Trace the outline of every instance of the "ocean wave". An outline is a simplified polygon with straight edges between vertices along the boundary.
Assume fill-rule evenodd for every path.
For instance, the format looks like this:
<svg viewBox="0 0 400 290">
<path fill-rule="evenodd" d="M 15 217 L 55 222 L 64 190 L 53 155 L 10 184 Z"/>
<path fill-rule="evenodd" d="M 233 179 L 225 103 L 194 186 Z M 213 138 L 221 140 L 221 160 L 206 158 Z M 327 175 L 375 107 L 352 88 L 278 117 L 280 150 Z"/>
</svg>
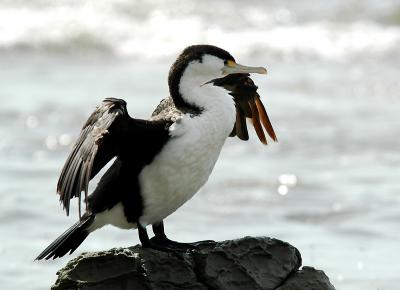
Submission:
<svg viewBox="0 0 400 290">
<path fill-rule="evenodd" d="M 173 3 L 167 5 L 160 1 L 141 2 L 115 1 L 111 4 L 106 1 L 90 2 L 86 4 L 76 1 L 65 1 L 58 5 L 52 5 L 43 0 L 22 9 L 18 4 L 3 5 L 0 10 L 0 50 L 6 51 L 23 50 L 78 54 L 85 53 L 104 53 L 122 56 L 133 56 L 155 58 L 161 58 L 175 54 L 187 45 L 195 43 L 212 43 L 244 55 L 261 51 L 267 51 L 274 55 L 293 56 L 310 56 L 336 60 L 343 58 L 362 55 L 383 56 L 400 49 L 400 27 L 393 25 L 385 25 L 367 18 L 352 21 L 321 19 L 321 17 L 307 18 L 303 12 L 282 7 L 249 5 L 239 6 L 238 2 L 221 2 L 215 7 L 219 12 L 223 9 L 237 12 L 224 14 L 218 13 L 204 4 L 194 7 L 192 2 L 179 6 L 175 12 Z"/>
</svg>

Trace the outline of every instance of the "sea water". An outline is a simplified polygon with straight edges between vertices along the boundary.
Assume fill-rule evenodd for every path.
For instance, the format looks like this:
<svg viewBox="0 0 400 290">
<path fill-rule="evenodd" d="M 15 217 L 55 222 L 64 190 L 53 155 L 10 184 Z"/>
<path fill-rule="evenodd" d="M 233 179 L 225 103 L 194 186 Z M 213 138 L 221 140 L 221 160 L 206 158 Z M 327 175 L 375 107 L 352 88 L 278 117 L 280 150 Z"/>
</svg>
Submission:
<svg viewBox="0 0 400 290">
<path fill-rule="evenodd" d="M 105 97 L 125 98 L 132 117 L 147 118 L 161 98 L 168 96 L 167 76 L 170 65 L 185 46 L 198 43 L 214 44 L 230 51 L 241 64 L 268 67 L 268 76 L 253 76 L 280 142 L 262 146 L 251 128 L 250 141 L 229 138 L 209 182 L 196 196 L 165 221 L 167 234 L 178 241 L 221 240 L 253 235 L 264 235 L 288 241 L 301 251 L 304 264 L 324 270 L 338 289 L 353 290 L 396 289 L 400 281 L 399 247 L 400 239 L 400 81 L 400 3 L 396 1 L 230 1 L 59 1 L 35 0 L 31 1 L 0 1 L 0 289 L 47 289 L 56 279 L 56 271 L 79 253 L 134 245 L 139 242 L 136 232 L 106 227 L 90 235 L 74 254 L 57 260 L 34 262 L 34 258 L 54 239 L 77 220 L 76 200 L 72 201 L 71 217 L 66 217 L 59 203 L 55 188 L 60 171 L 83 123 L 98 103 Z"/>
</svg>

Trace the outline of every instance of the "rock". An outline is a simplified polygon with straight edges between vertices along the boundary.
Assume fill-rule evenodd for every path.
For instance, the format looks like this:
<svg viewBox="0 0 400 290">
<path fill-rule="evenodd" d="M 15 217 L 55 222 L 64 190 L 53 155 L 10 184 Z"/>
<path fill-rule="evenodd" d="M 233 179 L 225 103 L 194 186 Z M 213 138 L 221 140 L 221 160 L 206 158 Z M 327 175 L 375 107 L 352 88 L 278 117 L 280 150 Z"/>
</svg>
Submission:
<svg viewBox="0 0 400 290">
<path fill-rule="evenodd" d="M 275 290 L 300 290 L 304 289 L 311 290 L 319 290 L 323 289 L 330 290 L 335 290 L 334 286 L 330 283 L 329 279 L 322 270 L 316 270 L 315 268 L 304 266 L 301 270 L 297 271 L 291 275 L 286 282 Z"/>
<path fill-rule="evenodd" d="M 304 267 L 300 271 L 301 257 L 297 249 L 287 243 L 274 239 L 263 237 L 246 237 L 241 239 L 221 242 L 197 242 L 199 250 L 184 253 L 178 252 L 163 252 L 136 246 L 128 248 L 117 248 L 102 252 L 84 253 L 72 260 L 62 269 L 58 273 L 58 278 L 52 290 L 71 289 L 93 290 L 108 289 L 173 289 L 202 290 L 213 289 L 217 290 L 254 289 L 270 289 L 289 290 L 306 289 L 330 290 L 334 289 L 325 274 L 310 267 Z"/>
</svg>

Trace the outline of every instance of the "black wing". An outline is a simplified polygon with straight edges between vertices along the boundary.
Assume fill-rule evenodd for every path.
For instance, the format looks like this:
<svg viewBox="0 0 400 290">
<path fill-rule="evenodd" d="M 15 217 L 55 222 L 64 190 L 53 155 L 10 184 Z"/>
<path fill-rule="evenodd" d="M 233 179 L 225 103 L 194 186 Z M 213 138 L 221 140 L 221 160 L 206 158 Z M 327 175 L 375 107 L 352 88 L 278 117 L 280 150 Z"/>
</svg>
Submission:
<svg viewBox="0 0 400 290">
<path fill-rule="evenodd" d="M 60 196 L 60 200 L 65 208 L 67 215 L 69 215 L 70 200 L 74 197 L 79 197 L 79 214 L 81 217 L 81 192 L 85 191 L 85 202 L 87 199 L 89 182 L 113 157 L 117 156 L 120 158 L 134 158 L 134 154 L 138 154 L 138 150 L 146 148 L 149 154 L 157 151 L 155 142 L 168 139 L 168 128 L 170 124 L 166 121 L 150 121 L 130 118 L 126 108 L 126 102 L 120 99 L 108 98 L 103 101 L 96 109 L 89 118 L 83 127 L 81 133 L 72 150 L 62 170 L 57 186 L 57 191 Z"/>
<path fill-rule="evenodd" d="M 236 121 L 232 132 L 230 136 L 233 137 L 237 135 L 240 139 L 245 140 L 249 139 L 246 121 L 246 118 L 251 119 L 258 137 L 263 144 L 267 144 L 267 140 L 263 131 L 263 127 L 271 138 L 277 142 L 277 138 L 264 106 L 257 91 L 258 87 L 254 83 L 248 74 L 231 74 L 225 77 L 213 80 L 214 85 L 221 86 L 230 91 L 230 93 L 234 98 L 236 106 Z"/>
</svg>

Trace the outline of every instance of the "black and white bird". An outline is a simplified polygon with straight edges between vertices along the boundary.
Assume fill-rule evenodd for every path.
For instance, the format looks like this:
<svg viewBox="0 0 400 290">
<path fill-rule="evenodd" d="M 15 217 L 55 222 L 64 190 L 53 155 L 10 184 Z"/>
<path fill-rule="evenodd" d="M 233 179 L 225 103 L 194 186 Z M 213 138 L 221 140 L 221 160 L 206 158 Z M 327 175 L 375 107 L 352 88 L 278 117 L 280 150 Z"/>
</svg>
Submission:
<svg viewBox="0 0 400 290">
<path fill-rule="evenodd" d="M 229 136 L 237 136 L 244 141 L 249 138 L 246 123 L 246 117 L 252 119 L 257 135 L 263 143 L 267 143 L 263 128 L 275 142 L 276 136 L 253 82 L 249 77 L 249 73 L 267 74 L 264 67 L 250 67 L 237 64 L 231 54 L 224 50 L 210 45 L 193 45 L 185 49 L 171 67 L 168 80 L 170 96 L 160 102 L 149 120 L 135 119 L 128 115 L 125 100 L 111 98 L 105 99 L 94 111 L 85 124 L 63 168 L 56 188 L 68 216 L 71 198 L 78 197 L 79 203 L 79 220 L 45 249 L 36 259 L 58 258 L 74 251 L 91 232 L 109 224 L 124 229 L 138 229 L 141 246 L 164 250 L 180 248 L 185 250 L 192 245 L 172 241 L 167 238 L 164 232 L 163 220 L 190 199 L 207 181 L 219 156 L 223 144 Z M 88 183 L 114 157 L 114 162 L 104 174 L 93 192 L 88 196 Z M 145 229 L 151 224 L 155 236 L 150 239 Z M 81 216 L 81 195 L 84 191 L 85 212 Z"/>
</svg>

